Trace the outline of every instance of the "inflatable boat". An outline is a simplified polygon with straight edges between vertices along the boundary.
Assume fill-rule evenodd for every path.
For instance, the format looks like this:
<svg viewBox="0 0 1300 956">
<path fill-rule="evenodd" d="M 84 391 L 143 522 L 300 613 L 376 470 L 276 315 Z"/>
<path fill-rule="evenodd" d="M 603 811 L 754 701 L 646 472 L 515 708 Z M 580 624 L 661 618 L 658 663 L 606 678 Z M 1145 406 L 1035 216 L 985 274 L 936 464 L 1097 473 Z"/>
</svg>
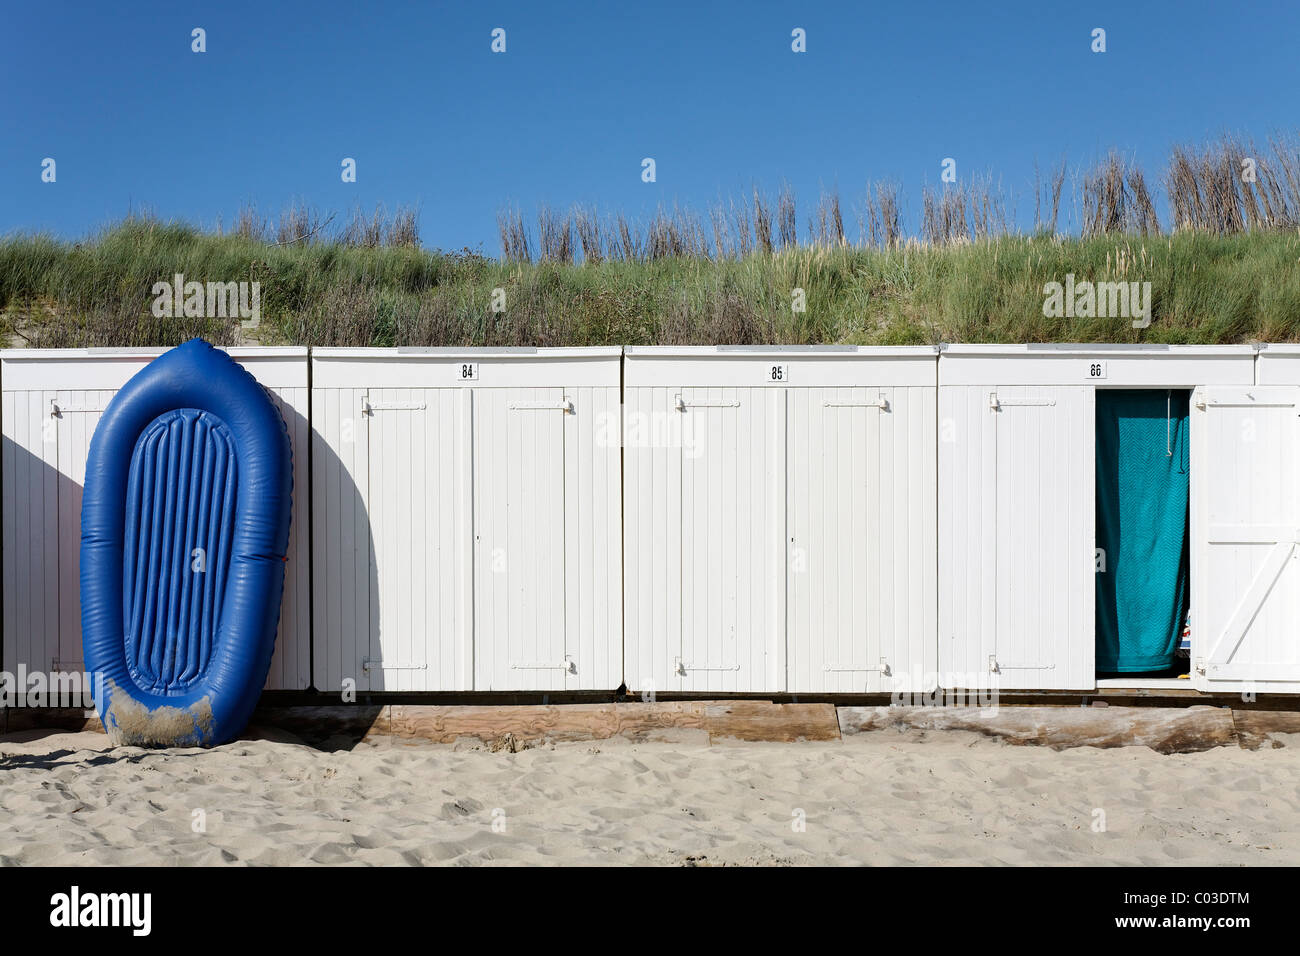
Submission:
<svg viewBox="0 0 1300 956">
<path fill-rule="evenodd" d="M 112 741 L 119 746 L 211 746 L 231 740 L 243 730 L 265 683 L 274 649 L 288 544 L 292 487 L 291 449 L 285 422 L 264 388 L 227 354 L 196 338 L 166 353 L 139 372 L 115 395 L 97 426 L 88 455 L 83 501 L 81 551 L 81 620 L 86 668 L 93 680 L 96 709 Z"/>
</svg>

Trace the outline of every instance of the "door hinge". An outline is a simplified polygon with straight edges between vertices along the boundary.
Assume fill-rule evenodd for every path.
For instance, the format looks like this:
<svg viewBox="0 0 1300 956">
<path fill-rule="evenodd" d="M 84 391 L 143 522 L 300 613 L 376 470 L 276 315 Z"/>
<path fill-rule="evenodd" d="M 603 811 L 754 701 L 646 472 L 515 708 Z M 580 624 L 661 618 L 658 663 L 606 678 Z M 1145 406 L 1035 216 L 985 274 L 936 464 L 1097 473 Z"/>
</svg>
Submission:
<svg viewBox="0 0 1300 956">
<path fill-rule="evenodd" d="M 685 677 L 689 671 L 716 672 L 739 671 L 741 666 L 737 663 L 721 664 L 705 664 L 697 665 L 693 663 L 685 662 L 679 657 L 675 657 L 673 673 Z"/>
<path fill-rule="evenodd" d="M 1293 408 L 1297 406 L 1295 401 L 1264 401 L 1256 400 L 1253 395 L 1247 393 L 1248 401 L 1221 400 L 1217 401 L 1211 401 L 1203 398 L 1193 403 L 1199 408 L 1203 410 L 1207 408 Z"/>
<path fill-rule="evenodd" d="M 995 655 L 990 655 L 988 660 L 989 662 L 989 671 L 992 673 L 1000 673 L 1006 670 L 1055 670 L 1055 663 L 1026 665 L 1024 664 L 1000 664 Z"/>
<path fill-rule="evenodd" d="M 362 398 L 362 414 L 370 415 L 379 410 L 422 410 L 428 407 L 426 402 L 371 402 L 366 398 Z"/>
<path fill-rule="evenodd" d="M 889 401 L 886 396 L 881 394 L 877 400 L 873 401 L 854 402 L 852 401 L 827 401 L 823 402 L 823 407 L 872 408 L 878 408 L 884 411 L 890 411 Z"/>
<path fill-rule="evenodd" d="M 825 672 L 878 672 L 886 676 L 890 676 L 891 672 L 887 659 L 881 658 L 879 665 L 874 667 L 862 666 L 853 666 L 841 665 L 836 663 L 828 664 L 824 667 Z"/>
<path fill-rule="evenodd" d="M 367 658 L 361 659 L 362 670 L 369 671 L 373 669 L 384 670 L 427 670 L 427 664 L 414 662 L 386 662 L 381 658 Z"/>
<path fill-rule="evenodd" d="M 513 670 L 561 670 L 572 675 L 577 673 L 576 663 L 569 655 L 565 655 L 563 662 L 528 661 L 512 661 L 509 666 Z"/>
<path fill-rule="evenodd" d="M 701 402 L 693 401 L 689 403 L 685 402 L 681 395 L 677 395 L 675 402 L 675 409 L 680 412 L 684 412 L 691 408 L 717 408 L 740 407 L 740 401 L 706 402 Z"/>
<path fill-rule="evenodd" d="M 83 404 L 67 404 L 61 403 L 56 400 L 50 400 L 50 413 L 51 417 L 60 417 L 65 413 L 100 413 L 106 410 L 106 406 L 95 406 Z"/>
<path fill-rule="evenodd" d="M 1055 406 L 1057 400 L 1044 398 L 1026 398 L 1020 399 L 1014 398 L 1000 399 L 995 391 L 989 394 L 989 408 L 993 411 L 998 411 L 1003 407 L 1026 406 Z"/>
<path fill-rule="evenodd" d="M 509 408 L 513 410 L 559 410 L 567 414 L 572 414 L 574 410 L 572 402 L 566 400 L 558 402 L 516 402 L 510 403 Z"/>
</svg>

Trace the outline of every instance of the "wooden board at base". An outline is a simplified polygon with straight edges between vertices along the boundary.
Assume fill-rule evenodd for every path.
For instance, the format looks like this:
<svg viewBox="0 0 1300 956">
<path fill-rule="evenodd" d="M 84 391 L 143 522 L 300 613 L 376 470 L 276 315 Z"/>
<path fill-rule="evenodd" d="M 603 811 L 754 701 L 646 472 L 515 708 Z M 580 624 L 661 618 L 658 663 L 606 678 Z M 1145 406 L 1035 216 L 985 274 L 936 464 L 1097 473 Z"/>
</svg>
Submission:
<svg viewBox="0 0 1300 956">
<path fill-rule="evenodd" d="M 444 706 L 394 705 L 387 709 L 386 722 L 381 718 L 367 736 L 367 740 L 414 738 L 449 744 L 463 738 L 475 738 L 492 745 L 509 739 L 517 742 L 593 740 L 621 737 L 639 741 L 667 739 L 682 731 L 703 732 L 710 741 L 729 739 L 759 741 L 834 740 L 840 736 L 833 704 L 777 704 L 767 701 L 686 701 L 681 702 L 508 706 Z"/>
<path fill-rule="evenodd" d="M 997 738 L 1014 745 L 1037 745 L 1060 749 L 1088 746 L 1106 748 L 1143 745 L 1162 753 L 1198 752 L 1239 742 L 1231 709 L 1199 706 L 1184 708 L 1126 707 L 1001 707 L 841 707 L 838 711 L 841 732 L 846 735 L 888 729 L 898 731 L 967 731 Z"/>
</svg>

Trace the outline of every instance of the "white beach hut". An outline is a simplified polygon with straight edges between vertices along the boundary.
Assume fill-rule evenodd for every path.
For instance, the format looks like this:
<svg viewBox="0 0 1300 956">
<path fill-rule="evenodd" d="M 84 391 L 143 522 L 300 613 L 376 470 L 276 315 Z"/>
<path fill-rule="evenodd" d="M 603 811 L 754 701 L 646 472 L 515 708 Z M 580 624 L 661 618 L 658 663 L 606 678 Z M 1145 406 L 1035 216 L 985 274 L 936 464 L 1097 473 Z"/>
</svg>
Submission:
<svg viewBox="0 0 1300 956">
<path fill-rule="evenodd" d="M 1241 591 L 1255 561 L 1237 544 L 1220 549 L 1221 526 L 1253 512 L 1251 486 L 1243 483 L 1241 449 L 1231 435 L 1244 404 L 1263 432 L 1256 456 L 1275 443 L 1281 421 L 1255 387 L 1254 347 L 1009 345 L 945 347 L 939 361 L 939 663 L 943 686 L 1092 690 L 1108 666 L 1130 671 L 1101 682 L 1137 686 L 1205 685 L 1197 670 L 1218 646 L 1230 592 Z M 1139 675 L 1142 663 L 1099 666 L 1098 649 L 1114 655 L 1097 614 L 1106 574 L 1118 576 L 1130 593 L 1120 643 L 1147 624 L 1141 613 L 1169 618 L 1181 597 L 1160 592 L 1161 581 L 1190 578 L 1190 678 Z M 1110 434 L 1099 425 L 1118 420 L 1098 412 L 1124 398 L 1155 406 L 1148 422 L 1132 416 Z M 1123 556 L 1098 548 L 1097 530 L 1123 515 Z M 1147 539 L 1133 514 L 1174 501 L 1162 518 L 1163 530 Z M 1295 512 L 1293 502 L 1283 507 L 1272 480 L 1244 465 L 1271 492 L 1270 525 Z M 1182 546 L 1188 551 L 1189 574 L 1165 574 Z M 1132 596 L 1145 587 L 1150 609 L 1134 615 Z M 1167 472 L 1182 482 L 1179 489 L 1163 477 Z M 1099 488 L 1097 474 L 1110 476 Z"/>
<path fill-rule="evenodd" d="M 632 347 L 625 350 L 624 467 L 626 679 L 630 691 L 765 693 L 874 692 L 923 686 L 936 669 L 935 351 L 927 347 L 867 348 L 847 347 L 719 347 Z"/>
<path fill-rule="evenodd" d="M 615 689 L 622 682 L 619 457 L 620 348 L 509 349 L 314 349 L 312 353 L 315 633 L 316 690 L 465 691 Z"/>
</svg>

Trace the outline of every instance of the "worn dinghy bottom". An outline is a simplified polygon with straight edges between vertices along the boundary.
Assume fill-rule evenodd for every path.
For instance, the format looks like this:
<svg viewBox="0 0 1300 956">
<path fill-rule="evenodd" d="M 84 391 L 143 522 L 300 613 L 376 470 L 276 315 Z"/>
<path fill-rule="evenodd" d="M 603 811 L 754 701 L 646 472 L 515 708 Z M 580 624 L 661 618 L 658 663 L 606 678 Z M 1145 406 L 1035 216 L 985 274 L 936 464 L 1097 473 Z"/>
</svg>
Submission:
<svg viewBox="0 0 1300 956">
<path fill-rule="evenodd" d="M 91 443 L 83 502 L 81 568 L 83 638 L 87 668 L 95 677 L 97 711 L 114 743 L 144 746 L 207 746 L 230 740 L 243 729 L 265 682 L 274 648 L 288 539 L 291 492 L 291 455 L 285 423 L 269 397 L 250 375 L 225 354 L 196 339 L 161 356 L 128 382 L 107 408 Z"/>
<path fill-rule="evenodd" d="M 213 739 L 213 715 L 210 697 L 206 696 L 185 707 L 160 706 L 151 708 L 121 690 L 110 680 L 107 685 L 109 703 L 104 716 L 104 723 L 115 746 L 165 747 L 176 746 L 199 746 Z"/>
</svg>

